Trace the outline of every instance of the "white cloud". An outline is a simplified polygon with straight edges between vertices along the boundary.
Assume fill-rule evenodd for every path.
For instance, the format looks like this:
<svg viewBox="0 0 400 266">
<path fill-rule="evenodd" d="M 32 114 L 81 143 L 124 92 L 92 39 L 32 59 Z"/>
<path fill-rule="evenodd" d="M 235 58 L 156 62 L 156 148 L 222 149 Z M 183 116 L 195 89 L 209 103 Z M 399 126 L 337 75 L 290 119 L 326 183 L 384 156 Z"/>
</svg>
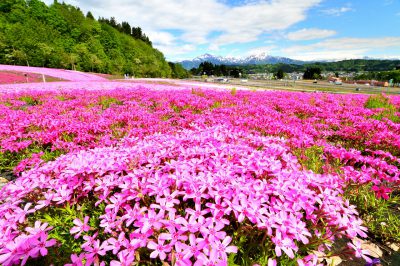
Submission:
<svg viewBox="0 0 400 266">
<path fill-rule="evenodd" d="M 301 60 L 321 60 L 338 59 L 361 58 L 372 52 L 375 54 L 380 53 L 384 54 L 386 49 L 400 47 L 400 37 L 386 37 L 384 38 L 344 38 L 330 39 L 308 45 L 297 45 L 281 49 L 281 53 L 288 57 Z"/>
<path fill-rule="evenodd" d="M 95 17 L 109 17 L 114 16 L 119 21 L 127 21 L 132 26 L 140 26 L 153 42 L 152 35 L 159 39 L 160 45 L 166 46 L 169 41 L 169 46 L 174 48 L 174 43 L 181 41 L 195 45 L 207 43 L 215 48 L 228 44 L 249 42 L 257 40 L 261 34 L 284 30 L 301 21 L 305 20 L 309 9 L 319 4 L 323 0 L 260 0 L 246 1 L 242 4 L 233 6 L 228 5 L 227 1 L 215 0 L 167 0 L 118 0 L 113 1 L 105 0 L 63 0 L 67 3 L 78 5 L 84 12 L 91 11 Z M 153 34 L 150 32 L 165 32 L 173 30 L 182 33 L 174 40 L 164 33 Z M 44 0 L 49 4 L 54 0 Z M 169 56 L 166 50 L 159 49 Z"/>
<path fill-rule="evenodd" d="M 273 55 L 277 52 L 278 46 L 274 45 L 270 45 L 268 46 L 264 46 L 251 49 L 247 51 L 244 55 L 246 56 L 255 55 L 259 54 L 264 53 L 271 55 Z"/>
<path fill-rule="evenodd" d="M 196 46 L 191 44 L 180 44 L 164 45 L 160 44 L 158 45 L 154 45 L 154 47 L 166 54 L 171 58 L 175 59 L 173 60 L 179 60 L 177 59 L 181 57 L 180 56 L 192 51 L 196 50 Z M 167 59 L 171 60 L 168 58 L 167 58 Z"/>
<path fill-rule="evenodd" d="M 330 37 L 336 34 L 336 31 L 323 29 L 310 28 L 308 29 L 303 29 L 293 32 L 288 33 L 287 35 L 287 39 L 295 41 L 304 40 L 308 40 L 321 39 L 325 38 Z"/>
<path fill-rule="evenodd" d="M 149 31 L 145 34 L 149 37 L 153 44 L 166 45 L 172 45 L 174 42 L 176 38 L 175 36 L 170 33 L 161 31 Z"/>
<path fill-rule="evenodd" d="M 344 7 L 336 8 L 322 10 L 322 14 L 323 13 L 327 15 L 335 16 L 339 16 L 345 13 L 354 10 L 351 7 L 347 6 Z"/>
</svg>

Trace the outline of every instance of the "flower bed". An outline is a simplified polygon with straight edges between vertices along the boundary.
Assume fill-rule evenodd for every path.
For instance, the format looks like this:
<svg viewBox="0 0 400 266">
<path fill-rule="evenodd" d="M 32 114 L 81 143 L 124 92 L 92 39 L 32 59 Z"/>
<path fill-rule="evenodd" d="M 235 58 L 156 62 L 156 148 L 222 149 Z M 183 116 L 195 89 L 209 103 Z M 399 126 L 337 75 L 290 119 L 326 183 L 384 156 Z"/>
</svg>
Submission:
<svg viewBox="0 0 400 266">
<path fill-rule="evenodd" d="M 77 81 L 105 81 L 106 79 L 97 75 L 93 74 L 75 71 L 70 70 L 58 69 L 35 67 L 20 66 L 12 65 L 0 65 L 0 71 L 16 72 L 36 74 L 44 75 L 52 77 L 59 78 L 64 80 Z"/>
<path fill-rule="evenodd" d="M 362 206 L 367 206 L 363 198 L 371 197 L 377 205 L 396 204 L 399 190 L 400 125 L 390 119 L 399 114 L 393 111 L 388 119 L 381 110 L 364 108 L 368 96 L 291 93 L 287 92 L 261 92 L 198 90 L 157 90 L 157 85 L 137 85 L 134 89 L 120 84 L 120 88 L 107 90 L 51 90 L 8 92 L 2 95 L 0 103 L 1 171 L 14 171 L 19 177 L 0 191 L 0 264 L 9 265 L 30 262 L 80 265 L 84 262 L 90 264 L 129 265 L 134 262 L 157 264 L 164 262 L 175 265 L 220 265 L 281 264 L 317 265 L 317 257 L 311 252 L 318 249 L 327 253 L 336 239 L 347 238 L 350 246 L 339 252 L 367 258 L 354 239 L 366 237 L 366 228 L 361 219 L 367 217 Z M 393 228 L 399 220 L 392 219 L 387 229 L 372 229 L 375 236 L 400 242 L 399 234 Z M 399 108 L 399 98 L 391 98 L 394 110 Z"/>
<path fill-rule="evenodd" d="M 41 76 L 40 76 L 36 74 L 28 74 L 25 77 L 23 73 L 13 72 L 0 72 L 0 84 L 13 84 L 17 83 L 36 82 L 41 81 Z"/>
</svg>

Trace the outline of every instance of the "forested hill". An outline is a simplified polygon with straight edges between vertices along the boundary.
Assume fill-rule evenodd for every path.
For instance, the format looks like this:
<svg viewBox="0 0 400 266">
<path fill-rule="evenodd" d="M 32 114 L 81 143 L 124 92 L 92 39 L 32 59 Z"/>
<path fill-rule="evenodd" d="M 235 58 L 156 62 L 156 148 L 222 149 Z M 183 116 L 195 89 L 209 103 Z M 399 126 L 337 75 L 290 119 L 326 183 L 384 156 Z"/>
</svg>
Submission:
<svg viewBox="0 0 400 266">
<path fill-rule="evenodd" d="M 326 71 L 337 71 L 339 70 L 352 72 L 367 71 L 387 71 L 396 69 L 400 64 L 400 60 L 389 60 L 367 59 L 354 59 L 350 60 L 346 60 L 334 62 L 325 62 L 310 64 L 306 64 L 305 67 L 312 65 L 317 66 Z"/>
<path fill-rule="evenodd" d="M 106 73 L 126 73 L 137 76 L 160 77 L 168 77 L 172 75 L 170 66 L 166 61 L 162 53 L 151 46 L 151 42 L 138 26 L 127 30 L 128 23 L 119 24 L 113 18 L 110 20 L 102 18 L 98 22 L 89 11 L 85 16 L 79 8 L 55 1 L 52 5 L 48 6 L 39 0 L 0 0 L 0 64 L 9 64 L 39 66 L 54 68 L 61 68 Z"/>
<path fill-rule="evenodd" d="M 330 71 L 334 72 L 338 71 L 351 72 L 362 72 L 385 71 L 390 71 L 399 68 L 400 64 L 400 60 L 389 60 L 367 59 L 352 59 L 350 60 L 345 60 L 334 62 L 322 62 L 306 63 L 301 65 L 289 64 L 276 64 L 258 65 L 254 65 L 238 66 L 239 69 L 244 72 L 257 73 L 264 73 L 265 71 L 272 72 L 276 72 L 280 69 L 286 72 L 304 72 L 308 68 L 314 67 L 319 68 L 323 71 Z M 196 68 L 192 71 L 196 72 Z"/>
</svg>

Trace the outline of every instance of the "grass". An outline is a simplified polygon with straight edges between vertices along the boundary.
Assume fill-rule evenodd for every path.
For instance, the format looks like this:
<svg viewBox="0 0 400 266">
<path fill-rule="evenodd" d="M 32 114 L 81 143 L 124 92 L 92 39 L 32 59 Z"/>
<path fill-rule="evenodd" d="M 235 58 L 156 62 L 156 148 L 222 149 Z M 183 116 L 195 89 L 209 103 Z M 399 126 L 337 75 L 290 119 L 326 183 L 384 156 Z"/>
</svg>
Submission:
<svg viewBox="0 0 400 266">
<path fill-rule="evenodd" d="M 368 227 L 370 233 L 369 236 L 383 243 L 390 242 L 400 243 L 400 195 L 397 193 L 392 193 L 388 200 L 377 198 L 370 185 L 368 186 L 364 186 L 355 189 L 351 188 L 347 191 L 345 193 L 351 204 L 356 205 L 361 218 Z"/>
<path fill-rule="evenodd" d="M 102 106 L 102 110 L 108 109 L 111 105 L 115 104 L 118 105 L 122 105 L 123 103 L 123 102 L 117 99 L 112 97 L 102 96 L 99 98 L 98 104 Z"/>
<path fill-rule="evenodd" d="M 26 104 L 26 105 L 30 106 L 34 106 L 42 104 L 41 103 L 41 101 L 30 96 L 23 96 L 19 98 L 19 100 L 25 102 Z"/>
<path fill-rule="evenodd" d="M 379 94 L 381 95 L 377 95 L 371 96 L 369 97 L 364 105 L 365 108 L 372 109 L 380 109 L 377 113 L 372 116 L 372 118 L 377 120 L 381 120 L 385 118 L 390 120 L 395 123 L 400 123 L 400 118 L 397 114 L 397 110 L 395 106 L 391 103 L 389 98 L 384 96 L 385 95 Z"/>
<path fill-rule="evenodd" d="M 360 217 L 368 228 L 369 232 L 369 237 L 381 243 L 389 242 L 400 243 L 400 194 L 398 188 L 393 187 L 393 191 L 390 195 L 388 199 L 379 198 L 372 189 L 372 184 L 367 185 L 356 186 L 350 185 L 344 192 L 344 197 L 349 199 L 350 203 L 356 206 L 357 210 L 359 213 Z M 298 149 L 293 152 L 296 156 L 300 164 L 306 169 L 311 170 L 316 173 L 324 173 L 325 160 L 330 159 L 325 156 L 323 147 L 319 146 L 312 146 L 305 149 Z M 340 162 L 329 162 L 335 172 L 339 173 L 340 166 L 341 166 Z"/>
</svg>

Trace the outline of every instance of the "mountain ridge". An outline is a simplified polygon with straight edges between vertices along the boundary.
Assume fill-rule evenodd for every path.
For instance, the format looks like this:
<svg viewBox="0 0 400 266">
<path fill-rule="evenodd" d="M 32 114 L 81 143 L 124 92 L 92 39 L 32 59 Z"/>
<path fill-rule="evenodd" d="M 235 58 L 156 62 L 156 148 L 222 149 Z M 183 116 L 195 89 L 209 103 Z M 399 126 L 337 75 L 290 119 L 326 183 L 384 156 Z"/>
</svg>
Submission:
<svg viewBox="0 0 400 266">
<path fill-rule="evenodd" d="M 177 62 L 182 65 L 185 69 L 189 70 L 192 68 L 196 68 L 203 62 L 209 62 L 215 65 L 234 65 L 241 66 L 248 65 L 283 64 L 302 65 L 318 63 L 329 63 L 345 61 L 352 60 L 365 60 L 392 61 L 396 61 L 400 59 L 394 58 L 375 58 L 366 56 L 362 58 L 339 59 L 323 60 L 315 60 L 305 61 L 293 59 L 286 57 L 268 55 L 265 51 L 257 54 L 253 54 L 245 57 L 226 57 L 222 56 L 214 55 L 207 53 L 196 57 L 191 60 L 184 60 Z"/>
<path fill-rule="evenodd" d="M 229 65 L 247 65 L 270 64 L 276 64 L 280 63 L 287 64 L 297 64 L 301 65 L 307 63 L 306 61 L 297 60 L 285 57 L 275 56 L 271 56 L 264 52 L 260 53 L 254 54 L 244 57 L 227 57 L 209 54 L 210 53 L 206 53 L 195 58 L 191 60 L 185 60 L 178 62 L 186 69 L 196 68 L 203 62 L 210 62 L 217 65 L 222 65 L 220 64 Z"/>
</svg>

